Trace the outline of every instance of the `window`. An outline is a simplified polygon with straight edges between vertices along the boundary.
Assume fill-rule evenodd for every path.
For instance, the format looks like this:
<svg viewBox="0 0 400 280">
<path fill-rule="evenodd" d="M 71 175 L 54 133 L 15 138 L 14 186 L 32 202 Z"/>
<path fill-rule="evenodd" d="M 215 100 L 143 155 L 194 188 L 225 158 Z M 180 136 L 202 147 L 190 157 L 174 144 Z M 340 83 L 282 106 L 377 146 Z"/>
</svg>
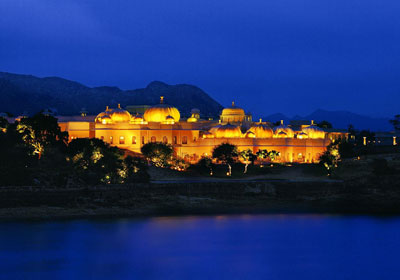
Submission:
<svg viewBox="0 0 400 280">
<path fill-rule="evenodd" d="M 182 139 L 182 144 L 187 144 L 187 136 L 183 136 Z"/>
<path fill-rule="evenodd" d="M 177 144 L 177 136 L 173 136 L 173 144 Z"/>
<path fill-rule="evenodd" d="M 113 136 L 110 136 L 110 144 L 113 144 Z"/>
<path fill-rule="evenodd" d="M 154 143 L 156 142 L 156 137 L 154 136 L 151 137 L 151 142 Z"/>
<path fill-rule="evenodd" d="M 168 139 L 165 135 L 163 138 L 163 143 L 167 144 L 168 143 Z"/>
<path fill-rule="evenodd" d="M 136 136 L 132 136 L 132 144 L 136 144 Z"/>
<path fill-rule="evenodd" d="M 145 144 L 145 138 L 146 137 L 142 136 L 142 144 Z"/>
<path fill-rule="evenodd" d="M 119 144 L 125 144 L 125 140 L 124 136 L 120 136 L 119 139 Z"/>
<path fill-rule="evenodd" d="M 101 136 L 100 139 L 104 141 L 104 136 Z"/>
</svg>

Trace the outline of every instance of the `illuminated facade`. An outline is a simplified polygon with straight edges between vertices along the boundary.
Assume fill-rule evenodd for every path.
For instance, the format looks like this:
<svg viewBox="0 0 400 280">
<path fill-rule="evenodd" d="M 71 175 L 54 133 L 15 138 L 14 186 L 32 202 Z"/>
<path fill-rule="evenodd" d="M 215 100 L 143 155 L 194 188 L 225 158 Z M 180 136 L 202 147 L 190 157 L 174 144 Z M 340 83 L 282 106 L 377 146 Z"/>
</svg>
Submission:
<svg viewBox="0 0 400 280">
<path fill-rule="evenodd" d="M 210 156 L 214 147 L 220 144 L 228 142 L 237 146 L 239 150 L 252 150 L 255 154 L 259 149 L 274 150 L 281 154 L 276 161 L 285 162 L 317 162 L 320 154 L 324 152 L 333 139 L 347 139 L 347 133 L 336 131 L 326 132 L 312 123 L 298 125 L 284 125 L 283 120 L 279 126 L 274 127 L 268 122 L 252 122 L 251 115 L 245 114 L 244 110 L 232 104 L 232 106 L 223 110 L 219 121 L 201 119 L 199 109 L 193 109 L 189 118 L 182 119 L 179 110 L 172 106 L 165 104 L 162 96 L 160 104 L 147 108 L 143 115 L 138 114 L 133 115 L 120 107 L 113 109 L 107 108 L 95 117 L 86 116 L 66 117 L 59 117 L 59 124 L 62 130 L 68 131 L 71 140 L 77 138 L 98 138 L 112 145 L 139 153 L 142 146 L 149 142 L 162 142 L 170 144 L 174 147 L 176 155 L 190 162 L 196 162 L 203 156 Z"/>
</svg>

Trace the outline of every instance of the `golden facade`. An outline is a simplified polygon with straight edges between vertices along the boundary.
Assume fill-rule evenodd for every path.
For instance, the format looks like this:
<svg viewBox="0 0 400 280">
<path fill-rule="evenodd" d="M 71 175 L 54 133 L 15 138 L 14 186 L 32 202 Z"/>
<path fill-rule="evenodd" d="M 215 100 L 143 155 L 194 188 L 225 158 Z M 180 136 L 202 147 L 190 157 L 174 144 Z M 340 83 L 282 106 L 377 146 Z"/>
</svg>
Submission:
<svg viewBox="0 0 400 280">
<path fill-rule="evenodd" d="M 281 154 L 276 161 L 285 162 L 317 162 L 319 157 L 325 150 L 332 140 L 340 138 L 347 138 L 347 133 L 336 131 L 327 132 L 318 127 L 312 122 L 306 125 L 297 126 L 285 125 L 282 120 L 280 125 L 276 127 L 267 122 L 251 122 L 251 116 L 245 114 L 244 110 L 234 105 L 223 110 L 219 121 L 201 120 L 199 110 L 193 109 L 190 117 L 186 119 L 181 118 L 179 110 L 172 106 L 164 104 L 162 97 L 160 104 L 148 108 L 143 115 L 138 114 L 133 115 L 120 107 L 113 109 L 108 108 L 93 118 L 87 117 L 59 117 L 60 128 L 69 132 L 70 140 L 77 138 L 93 137 L 98 138 L 112 145 L 139 153 L 142 146 L 149 142 L 162 142 L 170 144 L 174 147 L 176 155 L 191 162 L 196 162 L 203 156 L 210 156 L 215 146 L 228 142 L 237 146 L 239 150 L 252 150 L 254 154 L 260 149 L 275 150 Z"/>
</svg>

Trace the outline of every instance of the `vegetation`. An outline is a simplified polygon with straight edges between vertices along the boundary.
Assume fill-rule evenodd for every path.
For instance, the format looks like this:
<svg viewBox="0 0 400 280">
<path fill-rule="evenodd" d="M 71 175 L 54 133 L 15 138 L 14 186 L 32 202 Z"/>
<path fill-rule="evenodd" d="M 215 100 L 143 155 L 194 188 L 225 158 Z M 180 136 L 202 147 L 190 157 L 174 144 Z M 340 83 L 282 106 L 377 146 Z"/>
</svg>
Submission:
<svg viewBox="0 0 400 280">
<path fill-rule="evenodd" d="M 214 148 L 212 154 L 212 158 L 213 158 L 222 163 L 227 165 L 228 166 L 228 170 L 227 175 L 230 176 L 232 175 L 232 166 L 236 161 L 237 163 L 239 153 L 238 152 L 237 146 L 234 145 L 229 143 L 222 143 Z"/>
<path fill-rule="evenodd" d="M 326 151 L 321 155 L 319 159 L 320 161 L 320 165 L 324 166 L 326 168 L 328 175 L 331 175 L 334 168 L 338 167 L 338 162 L 340 158 L 339 147 L 339 142 L 335 141 L 328 145 L 328 146 Z"/>
<path fill-rule="evenodd" d="M 331 123 L 325 120 L 322 121 L 318 123 L 317 124 L 318 127 L 323 128 L 329 129 L 333 127 Z"/>
<path fill-rule="evenodd" d="M 396 131 L 400 131 L 400 114 L 397 115 L 396 116 L 395 114 L 394 119 L 390 120 L 390 122 L 393 126 Z"/>
<path fill-rule="evenodd" d="M 0 185 L 43 185 L 64 186 L 71 182 L 92 184 L 107 183 L 141 182 L 148 180 L 145 163 L 140 158 L 125 157 L 122 151 L 116 147 L 112 147 L 98 139 L 77 139 L 68 144 L 68 134 L 61 131 L 54 117 L 38 114 L 30 118 L 24 118 L 11 125 L 1 120 L 0 141 Z"/>
<path fill-rule="evenodd" d="M 166 167 L 170 165 L 173 158 L 173 147 L 169 144 L 164 143 L 160 142 L 151 142 L 143 145 L 141 149 L 142 154 L 146 157 L 146 159 L 152 163 L 157 167 Z"/>
<path fill-rule="evenodd" d="M 257 158 L 257 156 L 249 149 L 245 150 L 244 150 L 239 153 L 240 158 L 242 158 L 245 163 L 245 164 L 244 172 L 242 173 L 247 173 L 248 167 L 248 166 L 250 163 L 254 164 L 254 162 Z"/>
<path fill-rule="evenodd" d="M 274 150 L 269 151 L 265 149 L 261 149 L 263 150 L 259 150 L 256 154 L 257 157 L 262 160 L 267 159 L 272 162 L 279 156 L 280 156 L 280 153 Z"/>
</svg>

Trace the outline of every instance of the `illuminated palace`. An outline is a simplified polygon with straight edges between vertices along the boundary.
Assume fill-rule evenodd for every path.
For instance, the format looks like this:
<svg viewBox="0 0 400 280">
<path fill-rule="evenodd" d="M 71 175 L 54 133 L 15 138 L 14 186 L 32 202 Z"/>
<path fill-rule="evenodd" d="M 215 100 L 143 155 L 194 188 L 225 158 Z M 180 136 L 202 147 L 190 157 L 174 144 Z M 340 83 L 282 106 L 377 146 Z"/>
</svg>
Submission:
<svg viewBox="0 0 400 280">
<path fill-rule="evenodd" d="M 149 142 L 164 142 L 172 145 L 177 156 L 191 162 L 196 162 L 203 156 L 211 156 L 213 148 L 222 143 L 228 142 L 237 146 L 239 150 L 252 150 L 255 154 L 259 149 L 274 150 L 281 153 L 277 160 L 281 162 L 317 162 L 320 154 L 324 152 L 327 146 L 332 140 L 340 138 L 347 138 L 347 133 L 338 131 L 324 130 L 316 126 L 313 122 L 293 122 L 286 126 L 281 120 L 280 125 L 274 127 L 271 123 L 262 121 L 256 122 L 252 121 L 251 115 L 246 115 L 245 111 L 232 102 L 232 106 L 222 110 L 219 121 L 201 119 L 199 110 L 193 109 L 189 118 L 183 120 L 178 109 L 163 102 L 163 97 L 161 97 L 160 104 L 147 108 L 143 114 L 132 114 L 118 106 L 113 109 L 107 108 L 95 117 L 84 116 L 64 117 L 59 117 L 59 124 L 62 130 L 68 131 L 70 140 L 77 138 L 98 138 L 112 145 L 139 153 L 142 146 Z"/>
</svg>

